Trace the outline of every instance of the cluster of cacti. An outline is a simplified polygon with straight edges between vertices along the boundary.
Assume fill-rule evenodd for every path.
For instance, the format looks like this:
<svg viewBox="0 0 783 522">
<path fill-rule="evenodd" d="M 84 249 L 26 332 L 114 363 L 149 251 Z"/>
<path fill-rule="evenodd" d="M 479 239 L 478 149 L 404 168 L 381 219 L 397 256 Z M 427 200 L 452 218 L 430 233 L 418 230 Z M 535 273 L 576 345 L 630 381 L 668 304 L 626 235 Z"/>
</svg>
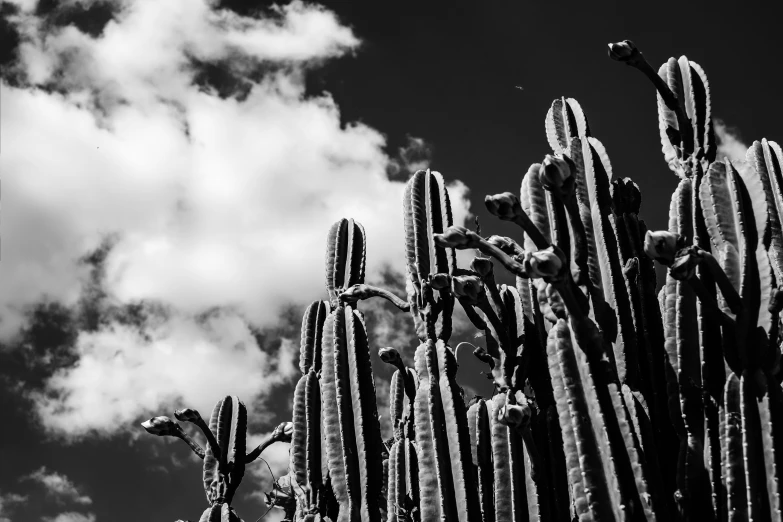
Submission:
<svg viewBox="0 0 783 522">
<path fill-rule="evenodd" d="M 610 45 L 610 56 L 642 71 L 657 88 L 660 133 L 665 160 L 681 180 L 672 198 L 668 231 L 649 232 L 640 217 L 641 191 L 629 178 L 614 179 L 606 148 L 593 136 L 580 105 L 570 97 L 555 100 L 546 118 L 546 134 L 553 152 L 527 170 L 518 196 L 509 192 L 485 197 L 489 212 L 522 228 L 522 242 L 453 226 L 449 197 L 441 174 L 427 170 L 414 173 L 403 193 L 408 302 L 385 290 L 364 284 L 365 240 L 363 227 L 352 220 L 342 219 L 329 230 L 326 261 L 327 300 L 310 304 L 303 319 L 299 379 L 294 395 L 288 487 L 269 500 L 294 521 L 444 521 L 782 520 L 780 471 L 783 467 L 783 401 L 779 335 L 783 296 L 776 289 L 783 276 L 783 150 L 772 141 L 754 142 L 742 164 L 717 159 L 705 71 L 685 58 L 671 59 L 655 72 L 630 41 Z M 192 409 L 176 414 L 202 427 L 209 443 L 206 454 L 170 420 L 149 420 L 148 431 L 181 437 L 204 459 L 205 488 L 212 507 L 201 520 L 227 520 L 235 514 L 227 507 L 248 462 L 264 448 L 236 460 L 244 451 L 245 409 L 237 399 L 228 397 L 216 406 L 209 429 Z M 411 313 L 420 345 L 381 348 L 380 359 L 394 366 L 389 396 L 391 437 L 382 439 L 367 332 L 357 302 L 378 296 Z M 470 349 L 490 370 L 494 396 L 467 400 L 457 381 L 457 350 Z M 449 346 L 455 302 L 483 334 L 484 346 Z M 516 276 L 516 287 L 495 283 L 494 261 Z M 468 268 L 457 268 L 455 249 L 475 249 L 477 255 Z M 670 268 L 657 296 L 654 259 Z"/>
</svg>

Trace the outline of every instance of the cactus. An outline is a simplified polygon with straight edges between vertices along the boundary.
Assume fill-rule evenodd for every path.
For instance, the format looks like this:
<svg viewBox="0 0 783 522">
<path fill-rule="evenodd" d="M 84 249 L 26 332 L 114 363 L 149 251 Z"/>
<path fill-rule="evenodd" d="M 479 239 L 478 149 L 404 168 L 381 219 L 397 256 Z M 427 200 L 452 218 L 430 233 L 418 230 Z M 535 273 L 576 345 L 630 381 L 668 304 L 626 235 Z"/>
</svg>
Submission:
<svg viewBox="0 0 783 522">
<path fill-rule="evenodd" d="M 245 454 L 246 444 L 247 410 L 244 404 L 235 396 L 228 396 L 219 401 L 214 408 L 208 426 L 204 421 L 198 411 L 189 408 L 175 411 L 175 417 L 180 421 L 193 423 L 201 430 L 208 443 L 206 451 L 187 434 L 177 422 L 165 416 L 154 417 L 141 424 L 149 434 L 161 436 L 173 436 L 184 440 L 197 456 L 203 460 L 203 484 L 209 506 L 202 515 L 200 521 L 236 521 L 240 520 L 230 505 L 235 493 L 243 478 L 245 465 L 255 460 L 268 447 L 276 442 L 291 442 L 292 423 L 282 423 L 259 446 L 249 453 Z"/>
<path fill-rule="evenodd" d="M 233 396 L 219 401 L 208 426 L 194 410 L 177 411 L 177 419 L 197 424 L 209 443 L 205 451 L 172 420 L 161 416 L 143 423 L 148 432 L 180 438 L 204 461 L 204 484 L 210 506 L 200 520 L 239 520 L 229 506 L 247 464 L 277 439 L 291 441 L 289 474 L 277 481 L 267 503 L 283 508 L 289 521 L 483 522 L 525 521 L 783 520 L 781 472 L 783 466 L 783 398 L 780 343 L 783 300 L 783 151 L 774 141 L 756 140 L 742 163 L 718 159 L 710 112 L 710 87 L 703 68 L 684 57 L 669 59 L 656 71 L 628 40 L 609 45 L 609 56 L 642 72 L 656 87 L 661 148 L 667 165 L 680 179 L 671 199 L 668 230 L 650 231 L 640 217 L 641 190 L 630 178 L 614 178 L 607 148 L 592 134 L 584 110 L 574 98 L 554 99 L 544 121 L 550 151 L 523 176 L 519 196 L 510 192 L 485 197 L 490 213 L 521 228 L 519 240 L 454 226 L 444 178 L 437 171 L 417 171 L 406 184 L 403 197 L 407 300 L 365 282 L 365 231 L 353 219 L 338 220 L 327 233 L 326 300 L 313 302 L 303 314 L 299 367 L 301 375 L 294 391 L 292 418 L 244 458 L 245 407 Z M 389 400 L 391 434 L 381 434 L 370 346 L 359 302 L 378 296 L 411 315 L 419 346 L 384 347 L 378 353 L 382 361 L 393 366 Z M 471 350 L 494 385 L 491 398 L 475 397 L 468 406 L 456 375 L 458 350 Z M 449 345 L 455 301 L 483 337 L 476 344 Z M 473 249 L 476 255 L 469 267 L 456 267 L 456 249 Z M 656 294 L 655 260 L 669 269 L 662 287 Z M 516 280 L 514 285 L 497 283 L 496 270 L 503 266 Z"/>
</svg>

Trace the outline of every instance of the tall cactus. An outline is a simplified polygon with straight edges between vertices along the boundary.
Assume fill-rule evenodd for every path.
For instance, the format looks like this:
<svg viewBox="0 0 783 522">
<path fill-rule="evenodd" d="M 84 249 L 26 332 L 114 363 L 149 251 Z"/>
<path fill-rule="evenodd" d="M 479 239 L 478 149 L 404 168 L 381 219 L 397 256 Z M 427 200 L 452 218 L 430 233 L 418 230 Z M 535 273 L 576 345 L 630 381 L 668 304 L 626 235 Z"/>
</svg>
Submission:
<svg viewBox="0 0 783 522">
<path fill-rule="evenodd" d="M 245 407 L 233 396 L 219 401 L 208 426 L 193 409 L 177 411 L 177 418 L 198 424 L 209 443 L 206 452 L 172 420 L 158 416 L 143 424 L 152 433 L 182 438 L 204 462 L 204 485 L 210 505 L 201 520 L 239 520 L 229 505 L 247 464 L 275 440 L 291 440 L 291 472 L 277 482 L 271 503 L 284 508 L 289 521 L 484 522 L 519 521 L 783 521 L 781 471 L 783 467 L 783 375 L 780 350 L 783 303 L 783 151 L 774 141 L 755 141 L 743 162 L 717 160 L 707 76 L 699 65 L 682 56 L 653 69 L 630 40 L 610 45 L 610 56 L 641 71 L 656 87 L 661 146 L 666 163 L 681 178 L 671 200 L 668 231 L 649 231 L 640 216 L 641 191 L 629 178 L 614 178 L 606 147 L 592 135 L 583 109 L 573 97 L 554 99 L 545 120 L 546 137 L 552 151 L 523 176 L 519 197 L 510 192 L 486 197 L 489 212 L 522 228 L 520 241 L 453 226 L 448 190 L 440 173 L 418 170 L 406 184 L 403 200 L 408 301 L 365 283 L 365 232 L 351 219 L 339 220 L 328 232 L 326 263 L 327 300 L 312 303 L 303 317 L 299 367 L 302 373 L 294 391 L 292 423 L 282 425 L 256 449 L 244 456 Z M 403 364 L 403 346 L 380 349 L 381 360 L 394 366 L 389 397 L 392 437 L 382 441 L 367 331 L 358 301 L 379 296 L 411 315 L 419 342 L 410 369 Z M 464 343 L 484 365 L 494 386 L 492 397 L 474 399 L 468 408 L 456 378 L 457 354 L 449 345 L 455 300 L 483 336 L 477 347 Z M 468 268 L 457 268 L 455 249 L 474 249 L 477 255 Z M 665 282 L 657 295 L 654 259 L 669 268 Z M 497 284 L 495 264 L 516 276 L 516 285 Z"/>
</svg>

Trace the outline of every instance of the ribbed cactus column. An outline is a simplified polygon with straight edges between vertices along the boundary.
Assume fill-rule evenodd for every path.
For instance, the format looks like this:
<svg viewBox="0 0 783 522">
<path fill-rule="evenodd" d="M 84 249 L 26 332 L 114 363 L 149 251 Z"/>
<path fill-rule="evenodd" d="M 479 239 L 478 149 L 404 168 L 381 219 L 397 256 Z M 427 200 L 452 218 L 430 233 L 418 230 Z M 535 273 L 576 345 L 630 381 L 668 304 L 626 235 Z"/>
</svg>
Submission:
<svg viewBox="0 0 783 522">
<path fill-rule="evenodd" d="M 383 484 L 382 467 L 382 445 L 375 396 L 375 390 L 367 336 L 362 315 L 353 306 L 341 303 L 340 294 L 353 285 L 364 283 L 365 240 L 363 227 L 352 220 L 343 219 L 334 225 L 329 234 L 327 244 L 327 285 L 333 308 L 325 322 L 322 344 L 322 369 L 321 382 L 325 440 L 331 486 L 339 506 L 338 521 L 381 522 L 380 496 Z"/>
<path fill-rule="evenodd" d="M 307 308 L 302 321 L 299 368 L 303 374 L 295 389 L 293 403 L 293 428 L 290 455 L 291 469 L 299 486 L 297 498 L 297 510 L 299 514 L 316 513 L 325 508 L 322 471 L 321 394 L 319 378 L 322 362 L 322 339 L 324 323 L 329 312 L 329 302 L 315 301 Z"/>
<path fill-rule="evenodd" d="M 451 335 L 451 316 L 454 300 L 449 287 L 433 288 L 432 279 L 437 274 L 452 275 L 455 269 L 455 250 L 435 246 L 433 235 L 441 233 L 453 223 L 448 193 L 441 174 L 427 170 L 416 172 L 406 185 L 404 200 L 405 227 L 408 280 L 408 296 L 417 332 L 422 342 L 415 353 L 415 367 L 419 380 L 414 407 L 419 464 L 421 521 L 450 520 L 465 522 L 480 519 L 480 511 L 471 462 L 470 443 L 463 392 L 456 382 L 456 360 L 452 350 L 446 343 Z"/>
<path fill-rule="evenodd" d="M 413 402 L 415 398 L 417 385 L 415 373 L 412 369 L 405 367 L 398 352 L 393 347 L 380 350 L 380 356 L 383 361 L 398 367 L 392 377 L 389 397 L 391 424 L 394 432 L 392 445 L 389 452 L 387 499 L 387 522 L 412 522 L 419 519 L 420 514 L 418 464 L 418 458 L 414 444 L 415 436 L 415 428 L 413 416 Z"/>
</svg>

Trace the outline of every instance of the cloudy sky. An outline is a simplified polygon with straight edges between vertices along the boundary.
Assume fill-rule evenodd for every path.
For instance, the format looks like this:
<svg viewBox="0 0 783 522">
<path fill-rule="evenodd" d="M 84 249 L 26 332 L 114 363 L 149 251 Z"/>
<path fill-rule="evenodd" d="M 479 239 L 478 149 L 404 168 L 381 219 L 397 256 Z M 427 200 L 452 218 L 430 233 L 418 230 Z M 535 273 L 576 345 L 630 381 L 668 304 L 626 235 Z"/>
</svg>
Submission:
<svg viewBox="0 0 783 522">
<path fill-rule="evenodd" d="M 401 196 L 409 172 L 431 165 L 448 179 L 457 223 L 478 215 L 485 233 L 512 234 L 513 228 L 489 218 L 482 205 L 484 194 L 517 190 L 526 167 L 548 154 L 543 122 L 552 99 L 564 95 L 579 100 L 595 135 L 606 145 L 616 175 L 632 177 L 643 189 L 642 214 L 653 228 L 662 228 L 675 180 L 660 154 L 654 92 L 639 73 L 606 58 L 606 42 L 632 38 L 654 65 L 682 53 L 703 66 L 711 83 L 713 115 L 723 120 L 724 150 L 734 156 L 755 139 L 783 140 L 779 68 L 769 67 L 778 37 L 762 3 L 654 2 L 634 13 L 619 1 L 568 8 L 553 3 L 475 2 L 344 1 L 327 4 L 197 0 L 18 0 L 1 2 L 0 171 L 4 182 L 0 274 L 0 407 L 5 426 L 0 436 L 0 521 L 80 522 L 196 519 L 205 507 L 198 460 L 183 443 L 148 436 L 137 423 L 188 405 L 206 414 L 221 396 L 235 393 L 249 406 L 253 442 L 289 417 L 302 310 L 311 300 L 324 298 L 323 254 L 327 228 L 342 216 L 358 219 L 368 232 L 368 277 L 402 293 L 403 246 Z M 414 347 L 410 319 L 381 304 L 366 305 L 374 349 L 391 344 L 410 355 Z M 249 470 L 234 506 L 247 522 L 265 513 L 261 492 L 270 488 L 270 470 L 260 462 Z M 265 455 L 276 477 L 285 472 L 288 447 L 279 444 Z M 378 365 L 376 383 L 381 396 L 388 385 L 389 371 Z M 465 376 L 472 392 L 481 392 L 474 375 Z"/>
</svg>

